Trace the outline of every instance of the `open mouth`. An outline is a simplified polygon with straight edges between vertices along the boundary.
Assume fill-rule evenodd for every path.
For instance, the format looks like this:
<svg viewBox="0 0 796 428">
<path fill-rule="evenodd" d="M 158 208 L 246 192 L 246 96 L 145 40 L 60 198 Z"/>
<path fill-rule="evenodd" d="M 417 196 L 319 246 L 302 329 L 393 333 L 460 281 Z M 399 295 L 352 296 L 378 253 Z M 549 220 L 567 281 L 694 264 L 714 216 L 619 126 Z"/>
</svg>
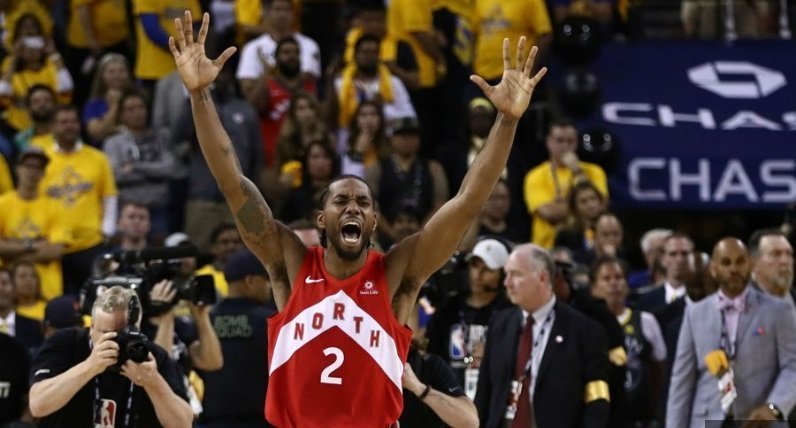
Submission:
<svg viewBox="0 0 796 428">
<path fill-rule="evenodd" d="M 353 221 L 349 221 L 344 224 L 341 229 L 342 239 L 344 243 L 350 245 L 354 245 L 358 243 L 361 237 L 362 232 L 362 228 L 358 223 Z"/>
</svg>

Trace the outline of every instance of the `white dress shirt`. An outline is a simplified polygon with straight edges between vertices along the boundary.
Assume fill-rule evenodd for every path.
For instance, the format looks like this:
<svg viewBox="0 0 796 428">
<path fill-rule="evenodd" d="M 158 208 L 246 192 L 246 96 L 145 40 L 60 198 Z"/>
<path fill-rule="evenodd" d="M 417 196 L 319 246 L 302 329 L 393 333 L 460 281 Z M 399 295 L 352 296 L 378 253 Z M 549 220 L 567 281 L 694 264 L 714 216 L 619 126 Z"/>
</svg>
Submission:
<svg viewBox="0 0 796 428">
<path fill-rule="evenodd" d="M 0 325 L 7 326 L 7 334 L 12 337 L 15 337 L 15 324 L 16 316 L 15 311 L 11 310 L 7 316 L 0 319 Z"/>
<path fill-rule="evenodd" d="M 529 397 L 532 399 L 535 388 L 540 363 L 541 363 L 552 328 L 555 321 L 555 313 L 553 310 L 556 300 L 554 295 L 549 301 L 532 313 L 534 319 L 531 370 L 531 381 Z M 528 312 L 523 310 L 523 326 L 527 320 Z M 550 316 L 549 320 L 546 319 Z"/>
<path fill-rule="evenodd" d="M 740 315 L 746 306 L 746 298 L 749 292 L 749 286 L 747 286 L 742 293 L 734 298 L 731 298 L 725 295 L 720 289 L 718 299 L 719 310 L 724 312 L 724 320 L 726 324 L 727 334 L 733 348 L 735 347 L 737 335 L 737 329 Z M 734 306 L 725 309 L 721 309 L 731 304 Z M 738 310 L 739 306 L 742 310 Z"/>
<path fill-rule="evenodd" d="M 664 284 L 665 292 L 665 298 L 667 304 L 671 303 L 678 298 L 683 297 L 686 293 L 686 289 L 684 284 L 677 288 L 673 287 L 668 281 Z"/>
</svg>

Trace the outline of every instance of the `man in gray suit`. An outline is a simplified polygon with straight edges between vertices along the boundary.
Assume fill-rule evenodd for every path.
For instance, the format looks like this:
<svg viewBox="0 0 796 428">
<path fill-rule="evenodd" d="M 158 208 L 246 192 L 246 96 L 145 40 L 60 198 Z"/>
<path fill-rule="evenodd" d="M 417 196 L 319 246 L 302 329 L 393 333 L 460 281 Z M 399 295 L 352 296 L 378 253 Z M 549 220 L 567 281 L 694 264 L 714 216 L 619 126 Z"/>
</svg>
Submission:
<svg viewBox="0 0 796 428">
<path fill-rule="evenodd" d="M 710 267 L 711 275 L 719 284 L 719 291 L 698 302 L 687 307 L 680 333 L 669 393 L 666 426 L 672 428 L 704 428 L 706 420 L 746 420 L 769 421 L 782 420 L 796 404 L 796 321 L 786 303 L 748 286 L 751 264 L 747 250 L 740 240 L 726 237 L 715 246 Z M 705 360 L 707 354 L 723 348 L 729 358 L 738 395 L 726 413 L 722 410 L 717 378 L 709 372 Z"/>
</svg>

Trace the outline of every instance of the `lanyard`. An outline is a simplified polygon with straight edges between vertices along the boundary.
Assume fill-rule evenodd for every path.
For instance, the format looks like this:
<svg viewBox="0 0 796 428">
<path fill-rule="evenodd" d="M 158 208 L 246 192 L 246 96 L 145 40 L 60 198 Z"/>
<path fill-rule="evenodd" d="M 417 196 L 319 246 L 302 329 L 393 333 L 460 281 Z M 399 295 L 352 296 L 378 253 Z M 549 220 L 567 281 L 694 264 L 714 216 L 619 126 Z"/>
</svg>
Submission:
<svg viewBox="0 0 796 428">
<path fill-rule="evenodd" d="M 522 392 L 524 382 L 530 373 L 533 365 L 537 360 L 542 342 L 542 338 L 545 336 L 546 330 L 553 319 L 554 310 L 551 308 L 550 312 L 545 319 L 542 324 L 539 334 L 535 336 L 534 342 L 532 346 L 531 355 L 529 355 L 522 374 L 519 378 L 512 380 L 509 396 L 509 400 L 504 417 L 508 421 L 513 421 L 517 411 L 519 399 Z M 531 386 L 530 384 L 528 394 L 531 394 Z M 532 317 L 532 314 L 527 315 Z"/>
<path fill-rule="evenodd" d="M 470 350 L 468 345 L 470 341 L 469 338 L 469 332 L 470 328 L 469 324 L 465 320 L 464 311 L 460 309 L 459 312 L 459 324 L 461 329 L 462 335 L 464 342 L 463 350 L 465 355 L 463 360 L 465 364 L 469 364 L 473 359 L 471 355 Z"/>
<path fill-rule="evenodd" d="M 124 428 L 130 428 L 130 417 L 132 412 L 134 384 L 131 380 L 129 386 L 127 402 L 125 410 L 124 424 Z M 94 402 L 93 406 L 94 410 L 94 418 L 101 417 L 101 410 L 100 406 L 101 402 L 100 395 L 100 390 L 99 375 L 94 378 Z M 90 349 L 93 348 L 93 343 L 89 338 L 89 343 Z"/>
<path fill-rule="evenodd" d="M 132 411 L 134 385 L 132 381 L 130 381 L 130 385 L 128 393 L 127 404 L 125 409 L 124 424 L 124 428 L 130 428 L 130 418 Z M 94 383 L 95 403 L 94 401 L 95 419 L 97 416 L 101 417 L 100 398 L 100 389 L 99 376 L 94 378 Z"/>
<path fill-rule="evenodd" d="M 546 330 L 550 323 L 552 323 L 554 311 L 551 309 L 549 313 L 543 322 L 538 335 L 536 335 L 534 342 L 532 346 L 531 355 L 529 355 L 523 372 L 523 376 L 519 379 L 520 383 L 531 373 L 532 366 L 536 363 L 539 358 L 541 358 L 539 350 L 542 344 L 542 340 L 545 336 Z M 532 317 L 532 314 L 527 315 Z"/>
</svg>

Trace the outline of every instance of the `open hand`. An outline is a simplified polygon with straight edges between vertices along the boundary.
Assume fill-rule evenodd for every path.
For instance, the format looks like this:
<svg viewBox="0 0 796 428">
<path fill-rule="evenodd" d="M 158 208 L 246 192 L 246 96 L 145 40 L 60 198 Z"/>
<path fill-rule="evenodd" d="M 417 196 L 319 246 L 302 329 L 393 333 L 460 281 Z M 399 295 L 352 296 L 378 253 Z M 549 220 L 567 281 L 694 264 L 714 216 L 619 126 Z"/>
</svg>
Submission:
<svg viewBox="0 0 796 428">
<path fill-rule="evenodd" d="M 548 68 L 543 67 L 532 78 L 531 75 L 538 48 L 532 47 L 527 57 L 524 57 L 526 39 L 523 35 L 519 40 L 516 53 L 516 65 L 512 67 L 509 51 L 509 38 L 503 38 L 503 54 L 504 70 L 500 84 L 491 87 L 481 76 L 473 75 L 469 79 L 477 84 L 498 111 L 507 116 L 516 119 L 521 117 L 525 112 L 530 102 L 533 90 L 546 73 Z"/>
<path fill-rule="evenodd" d="M 185 11 L 184 22 L 179 18 L 174 19 L 177 40 L 177 44 L 174 37 L 169 37 L 169 47 L 175 60 L 178 71 L 186 88 L 190 91 L 195 91 L 205 88 L 215 80 L 224 64 L 236 51 L 236 47 L 229 47 L 215 60 L 209 59 L 205 53 L 205 41 L 209 26 L 209 13 L 204 13 L 201 27 L 196 41 L 194 41 L 191 12 Z"/>
</svg>

